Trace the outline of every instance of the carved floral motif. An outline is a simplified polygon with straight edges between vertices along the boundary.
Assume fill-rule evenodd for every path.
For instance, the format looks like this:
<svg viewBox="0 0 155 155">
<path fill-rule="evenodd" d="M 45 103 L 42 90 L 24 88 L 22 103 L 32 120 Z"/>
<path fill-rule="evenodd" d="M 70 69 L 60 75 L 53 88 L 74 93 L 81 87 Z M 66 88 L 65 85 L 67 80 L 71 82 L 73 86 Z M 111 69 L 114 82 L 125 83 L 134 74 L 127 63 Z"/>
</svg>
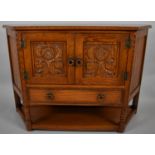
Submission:
<svg viewBox="0 0 155 155">
<path fill-rule="evenodd" d="M 64 61 L 64 55 L 66 48 L 66 47 L 65 43 L 61 42 L 34 42 L 32 43 L 33 53 L 32 59 L 33 57 L 33 67 L 34 67 L 33 71 L 35 76 L 40 75 L 63 75 L 65 74 Z"/>
<path fill-rule="evenodd" d="M 84 60 L 85 64 L 84 71 L 84 76 L 90 77 L 94 76 L 107 77 L 112 77 L 117 76 L 118 60 L 118 49 L 117 45 L 108 44 L 98 43 L 89 43 L 85 42 L 84 45 Z"/>
</svg>

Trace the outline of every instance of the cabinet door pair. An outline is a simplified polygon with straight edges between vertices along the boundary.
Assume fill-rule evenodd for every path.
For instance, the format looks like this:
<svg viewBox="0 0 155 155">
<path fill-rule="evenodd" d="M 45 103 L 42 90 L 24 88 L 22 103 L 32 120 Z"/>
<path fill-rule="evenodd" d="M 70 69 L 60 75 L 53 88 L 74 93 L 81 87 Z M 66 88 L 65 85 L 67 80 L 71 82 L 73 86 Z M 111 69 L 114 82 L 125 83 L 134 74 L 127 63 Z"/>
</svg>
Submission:
<svg viewBox="0 0 155 155">
<path fill-rule="evenodd" d="M 33 33 L 29 32 L 24 34 L 24 37 L 26 45 L 25 48 L 23 48 L 25 64 L 25 70 L 28 74 L 29 78 L 27 81 L 28 84 L 78 84 L 111 85 L 124 85 L 124 81 L 123 74 L 126 70 L 126 64 L 128 52 L 128 49 L 125 45 L 129 34 L 125 33 L 120 34 L 118 33 L 90 33 L 88 34 L 84 33 L 80 33 L 74 34 L 70 32 L 37 32 Z"/>
</svg>

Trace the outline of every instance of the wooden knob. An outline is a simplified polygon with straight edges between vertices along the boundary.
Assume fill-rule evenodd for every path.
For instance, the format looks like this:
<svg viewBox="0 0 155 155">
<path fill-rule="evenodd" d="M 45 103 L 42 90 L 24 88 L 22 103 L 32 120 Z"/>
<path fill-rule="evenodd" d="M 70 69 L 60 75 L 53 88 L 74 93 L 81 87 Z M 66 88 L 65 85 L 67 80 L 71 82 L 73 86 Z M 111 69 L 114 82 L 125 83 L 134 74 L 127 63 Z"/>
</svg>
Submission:
<svg viewBox="0 0 155 155">
<path fill-rule="evenodd" d="M 103 101 L 105 99 L 105 95 L 103 94 L 98 94 L 97 97 L 98 102 L 99 101 Z"/>
<path fill-rule="evenodd" d="M 76 61 L 76 66 L 81 66 L 82 64 L 82 59 L 81 58 L 77 58 Z"/>
<path fill-rule="evenodd" d="M 49 100 L 53 100 L 54 98 L 54 94 L 52 92 L 48 92 L 46 95 Z"/>
<path fill-rule="evenodd" d="M 71 66 L 75 66 L 75 62 L 74 58 L 69 58 L 68 60 L 68 64 Z"/>
</svg>

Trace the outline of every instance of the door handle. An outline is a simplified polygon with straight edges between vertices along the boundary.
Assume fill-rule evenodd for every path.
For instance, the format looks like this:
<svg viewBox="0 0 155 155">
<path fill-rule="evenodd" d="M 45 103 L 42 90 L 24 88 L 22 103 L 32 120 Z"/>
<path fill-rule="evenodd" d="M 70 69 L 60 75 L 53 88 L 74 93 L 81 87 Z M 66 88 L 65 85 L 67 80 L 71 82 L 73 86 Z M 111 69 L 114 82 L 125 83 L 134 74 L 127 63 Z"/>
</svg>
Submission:
<svg viewBox="0 0 155 155">
<path fill-rule="evenodd" d="M 68 58 L 68 65 L 73 66 L 75 66 L 75 59 L 73 58 Z"/>
<path fill-rule="evenodd" d="M 80 58 L 76 58 L 76 65 L 77 67 L 82 65 L 83 63 L 82 59 Z"/>
</svg>

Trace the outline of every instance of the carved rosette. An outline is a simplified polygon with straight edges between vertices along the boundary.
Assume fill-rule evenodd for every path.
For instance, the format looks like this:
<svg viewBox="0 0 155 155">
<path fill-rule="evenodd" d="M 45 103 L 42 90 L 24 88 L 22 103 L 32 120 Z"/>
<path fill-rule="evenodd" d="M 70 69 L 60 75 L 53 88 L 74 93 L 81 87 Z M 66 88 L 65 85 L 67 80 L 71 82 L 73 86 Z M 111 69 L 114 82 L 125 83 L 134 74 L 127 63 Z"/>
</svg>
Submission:
<svg viewBox="0 0 155 155">
<path fill-rule="evenodd" d="M 84 76 L 87 77 L 97 77 L 95 76 L 104 77 L 113 77 L 117 76 L 118 60 L 118 56 L 119 52 L 118 50 L 118 46 L 114 44 L 110 44 L 96 43 L 91 43 L 85 42 L 84 45 L 84 65 L 85 63 L 84 72 Z"/>
<path fill-rule="evenodd" d="M 66 51 L 66 44 L 63 42 L 33 42 L 31 46 L 32 46 L 33 52 L 32 51 L 33 57 L 32 55 L 33 63 L 33 72 L 34 76 L 41 76 L 58 75 L 62 75 L 62 77 L 65 73 L 64 62 L 64 54 Z"/>
</svg>

